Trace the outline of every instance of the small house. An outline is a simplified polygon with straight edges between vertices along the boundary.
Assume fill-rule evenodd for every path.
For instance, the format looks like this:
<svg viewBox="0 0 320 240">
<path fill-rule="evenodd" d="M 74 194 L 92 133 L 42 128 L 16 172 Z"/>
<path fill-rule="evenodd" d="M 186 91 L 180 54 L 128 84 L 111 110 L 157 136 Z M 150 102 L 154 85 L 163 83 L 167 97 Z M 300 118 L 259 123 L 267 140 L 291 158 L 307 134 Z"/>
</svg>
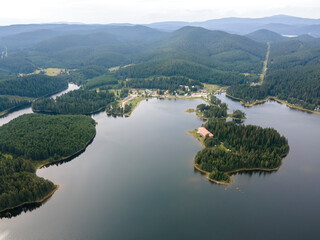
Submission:
<svg viewBox="0 0 320 240">
<path fill-rule="evenodd" d="M 213 134 L 206 129 L 205 127 L 199 127 L 197 133 L 199 134 L 204 138 L 207 136 L 211 138 L 213 137 Z"/>
</svg>

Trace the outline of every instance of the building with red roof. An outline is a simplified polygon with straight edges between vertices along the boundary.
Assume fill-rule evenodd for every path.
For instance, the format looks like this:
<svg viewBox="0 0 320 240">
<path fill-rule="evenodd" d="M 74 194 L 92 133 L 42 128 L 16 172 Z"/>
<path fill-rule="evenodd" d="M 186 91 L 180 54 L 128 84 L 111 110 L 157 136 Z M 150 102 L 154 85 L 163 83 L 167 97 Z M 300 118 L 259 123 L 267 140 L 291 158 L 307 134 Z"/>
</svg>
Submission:
<svg viewBox="0 0 320 240">
<path fill-rule="evenodd" d="M 200 134 L 204 139 L 207 135 L 209 137 L 213 137 L 213 134 L 206 129 L 205 127 L 199 127 L 197 133 Z"/>
</svg>

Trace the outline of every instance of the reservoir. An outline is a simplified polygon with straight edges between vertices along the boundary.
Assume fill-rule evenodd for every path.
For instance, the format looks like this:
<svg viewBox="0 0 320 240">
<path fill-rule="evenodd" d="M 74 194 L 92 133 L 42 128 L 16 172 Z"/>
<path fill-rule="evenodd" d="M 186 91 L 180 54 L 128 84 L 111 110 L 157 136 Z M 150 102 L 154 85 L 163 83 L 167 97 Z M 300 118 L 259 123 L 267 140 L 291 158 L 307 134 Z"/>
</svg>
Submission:
<svg viewBox="0 0 320 240">
<path fill-rule="evenodd" d="M 298 111 L 272 101 L 250 108 L 243 107 L 240 103 L 227 98 L 222 94 L 217 96 L 229 105 L 229 110 L 239 109 L 245 112 L 247 118 L 244 123 L 274 128 L 288 139 L 290 151 L 277 172 L 269 173 L 258 172 L 252 173 L 242 173 L 232 176 L 233 183 L 227 186 L 216 185 L 210 182 L 193 168 L 193 159 L 201 147 L 200 143 L 186 131 L 200 127 L 203 122 L 192 113 L 184 113 L 189 108 L 195 108 L 203 100 L 170 100 L 151 99 L 142 102 L 129 118 L 109 117 L 103 112 L 93 116 L 97 124 L 97 134 L 94 140 L 82 154 L 69 162 L 38 170 L 37 175 L 48 179 L 61 186 L 47 202 L 31 211 L 26 210 L 16 217 L 0 219 L 0 240 L 58 240 L 113 239 L 117 240 L 138 239 L 307 239 L 317 239 L 320 235 L 320 159 L 319 155 L 320 139 L 320 115 Z M 10 120 L 11 114 L 0 121 Z"/>
</svg>

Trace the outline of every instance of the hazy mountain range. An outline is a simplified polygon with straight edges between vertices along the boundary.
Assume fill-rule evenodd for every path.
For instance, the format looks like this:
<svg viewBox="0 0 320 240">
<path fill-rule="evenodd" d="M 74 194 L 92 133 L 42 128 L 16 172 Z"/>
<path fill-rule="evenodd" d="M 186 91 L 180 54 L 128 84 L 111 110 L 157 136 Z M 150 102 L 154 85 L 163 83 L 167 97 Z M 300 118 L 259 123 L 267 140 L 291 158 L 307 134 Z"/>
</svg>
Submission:
<svg viewBox="0 0 320 240">
<path fill-rule="evenodd" d="M 200 22 L 159 22 L 142 25 L 158 30 L 168 32 L 174 31 L 186 26 L 191 26 L 202 27 L 211 30 L 220 30 L 232 33 L 243 35 L 262 29 L 264 29 L 275 32 L 281 35 L 300 35 L 307 34 L 316 37 L 320 37 L 320 19 L 312 19 L 281 15 L 274 16 L 261 18 L 228 18 L 216 19 Z M 101 30 L 112 27 L 117 27 L 134 26 L 134 24 L 83 24 L 65 23 L 59 24 L 56 23 L 52 24 L 27 24 L 4 26 L 0 27 L 0 38 L 21 33 L 47 30 L 48 31 L 41 33 L 46 36 L 53 35 L 57 36 L 60 35 L 65 35 L 66 33 L 82 34 L 86 34 L 94 31 Z M 26 37 L 28 36 L 21 35 L 21 37 Z"/>
<path fill-rule="evenodd" d="M 229 18 L 215 19 L 202 22 L 164 22 L 154 23 L 146 25 L 153 28 L 165 31 L 171 31 L 176 30 L 184 26 L 196 26 L 206 28 L 212 30 L 221 30 L 226 31 L 231 33 L 242 34 L 247 34 L 254 31 L 261 29 L 265 29 L 276 32 L 283 35 L 296 35 L 309 34 L 315 36 L 320 36 L 320 19 L 311 19 L 282 15 L 278 15 L 274 16 L 261 18 Z"/>
</svg>

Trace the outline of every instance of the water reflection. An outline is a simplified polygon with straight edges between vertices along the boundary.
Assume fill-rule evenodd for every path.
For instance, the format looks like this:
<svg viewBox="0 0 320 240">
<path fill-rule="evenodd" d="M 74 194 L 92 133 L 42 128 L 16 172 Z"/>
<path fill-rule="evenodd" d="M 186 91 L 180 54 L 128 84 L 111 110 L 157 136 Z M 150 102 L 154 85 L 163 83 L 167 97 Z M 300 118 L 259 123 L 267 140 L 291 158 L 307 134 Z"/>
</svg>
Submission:
<svg viewBox="0 0 320 240">
<path fill-rule="evenodd" d="M 230 174 L 233 175 L 244 175 L 244 174 L 250 177 L 257 175 L 258 176 L 265 176 L 270 175 L 277 172 L 279 170 L 270 170 L 266 171 L 258 170 L 242 170 L 244 171 L 240 171 L 236 173 Z"/>
<path fill-rule="evenodd" d="M 30 104 L 21 108 L 13 109 L 15 110 L 2 117 L 0 117 L 0 126 L 1 126 L 22 115 L 26 114 L 33 113 L 33 112 L 30 106 L 32 104 Z M 69 83 L 68 85 L 68 89 L 65 90 L 50 97 L 55 98 L 58 96 L 60 96 L 66 93 L 80 88 L 80 87 L 72 83 Z"/>
<path fill-rule="evenodd" d="M 93 117 L 98 122 L 97 135 L 94 141 L 83 154 L 73 161 L 62 166 L 41 169 L 37 174 L 48 179 L 61 186 L 58 192 L 42 207 L 31 213 L 22 214 L 18 218 L 2 219 L 0 223 L 1 230 L 10 232 L 10 239 L 38 240 L 73 239 L 83 240 L 90 239 L 185 239 L 256 239 L 258 235 L 260 240 L 279 239 L 319 239 L 320 194 L 318 183 L 320 179 L 320 166 L 318 150 L 320 143 L 320 116 L 293 111 L 282 105 L 272 102 L 250 108 L 246 108 L 220 95 L 229 106 L 230 110 L 244 109 L 247 117 L 243 124 L 253 124 L 265 127 L 273 127 L 288 138 L 290 146 L 290 152 L 277 172 L 253 172 L 239 173 L 233 176 L 233 184 L 226 186 L 215 185 L 194 169 L 193 162 L 194 157 L 201 148 L 200 143 L 186 132 L 203 124 L 194 114 L 186 114 L 185 110 L 196 107 L 201 101 L 175 101 L 151 99 L 147 102 L 143 101 L 130 118 L 111 118 L 102 113 Z"/>
<path fill-rule="evenodd" d="M 0 219 L 7 218 L 9 219 L 20 215 L 23 213 L 31 212 L 32 211 L 38 208 L 47 202 L 50 198 L 48 198 L 48 199 L 41 203 L 34 203 L 24 204 L 23 206 L 17 207 L 13 209 L 8 210 L 0 213 Z"/>
<path fill-rule="evenodd" d="M 244 122 L 244 120 L 242 119 L 232 119 L 232 121 L 238 124 L 243 124 Z"/>
<path fill-rule="evenodd" d="M 66 163 L 71 161 L 82 154 L 83 153 L 84 153 L 89 145 L 91 145 L 94 140 L 94 137 L 88 144 L 85 149 L 84 149 L 73 155 L 62 160 L 61 160 L 54 162 L 54 161 L 50 163 L 44 165 L 40 168 L 47 168 L 51 166 L 59 166 Z"/>
<path fill-rule="evenodd" d="M 25 204 L 22 206 L 7 210 L 8 211 L 0 212 L 0 218 L 12 218 L 26 212 L 30 212 L 38 208 L 44 204 L 49 198 L 48 199 L 41 203 L 31 203 Z M 26 106 L 22 106 L 18 108 L 16 108 L 11 112 L 4 116 L 5 117 L 0 118 L 0 126 L 1 126 L 22 115 L 32 113 L 32 110 L 29 103 L 26 109 Z M 54 165 L 60 165 L 62 164 L 70 161 L 81 154 L 85 151 L 85 149 L 70 157 L 58 162 L 54 163 L 50 163 L 42 167 L 48 167 Z M 68 85 L 68 89 L 65 90 L 51 96 L 51 97 L 55 99 L 55 98 L 71 91 L 79 89 L 80 87 L 74 84 L 70 83 Z M 89 145 L 91 144 L 93 140 L 88 144 Z"/>
</svg>

